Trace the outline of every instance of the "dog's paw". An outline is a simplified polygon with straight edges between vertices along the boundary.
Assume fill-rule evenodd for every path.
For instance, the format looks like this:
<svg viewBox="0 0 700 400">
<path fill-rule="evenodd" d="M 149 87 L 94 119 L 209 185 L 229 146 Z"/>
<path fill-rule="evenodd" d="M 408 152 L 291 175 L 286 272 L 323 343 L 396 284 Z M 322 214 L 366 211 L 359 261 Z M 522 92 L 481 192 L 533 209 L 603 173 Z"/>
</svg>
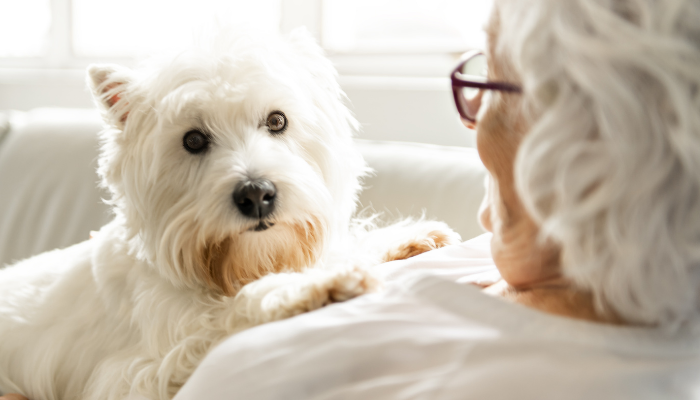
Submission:
<svg viewBox="0 0 700 400">
<path fill-rule="evenodd" d="M 372 276 L 369 272 L 359 268 L 350 268 L 334 274 L 326 283 L 328 294 L 328 303 L 346 301 L 364 294 L 376 291 L 380 285 L 378 280 Z"/>
<path fill-rule="evenodd" d="M 307 284 L 302 284 L 288 300 L 284 307 L 289 315 L 295 315 L 318 309 L 332 303 L 341 302 L 346 301 L 364 294 L 375 291 L 379 285 L 378 281 L 368 272 L 359 268 L 349 268 L 343 270 L 330 272 L 324 271 L 323 275 L 314 279 Z"/>
<path fill-rule="evenodd" d="M 386 252 L 383 258 L 385 262 L 405 259 L 436 249 L 461 242 L 461 236 L 446 225 L 445 223 L 437 221 L 421 221 L 414 226 L 417 231 L 404 242 Z"/>
<path fill-rule="evenodd" d="M 379 281 L 368 272 L 358 267 L 332 271 L 324 270 L 310 270 L 299 273 L 292 273 L 272 274 L 245 286 L 236 298 L 236 313 L 238 317 L 252 325 L 284 319 L 321 308 L 329 304 L 349 300 L 356 297 L 376 290 L 379 286 Z"/>
</svg>

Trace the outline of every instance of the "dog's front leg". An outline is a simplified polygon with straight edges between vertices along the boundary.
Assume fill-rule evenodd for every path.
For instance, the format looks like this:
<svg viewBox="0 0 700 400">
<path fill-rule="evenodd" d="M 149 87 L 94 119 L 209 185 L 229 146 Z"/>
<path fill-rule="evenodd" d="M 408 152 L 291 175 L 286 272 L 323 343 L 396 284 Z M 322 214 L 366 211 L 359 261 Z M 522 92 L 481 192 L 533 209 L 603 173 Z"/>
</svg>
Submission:
<svg viewBox="0 0 700 400">
<path fill-rule="evenodd" d="M 240 330 L 264 323 L 283 319 L 320 308 L 331 303 L 345 301 L 377 289 L 379 283 L 369 272 L 359 268 L 345 268 L 338 270 L 311 269 L 298 273 L 281 273 L 268 275 L 243 287 L 233 300 L 233 320 L 236 330 Z"/>
</svg>

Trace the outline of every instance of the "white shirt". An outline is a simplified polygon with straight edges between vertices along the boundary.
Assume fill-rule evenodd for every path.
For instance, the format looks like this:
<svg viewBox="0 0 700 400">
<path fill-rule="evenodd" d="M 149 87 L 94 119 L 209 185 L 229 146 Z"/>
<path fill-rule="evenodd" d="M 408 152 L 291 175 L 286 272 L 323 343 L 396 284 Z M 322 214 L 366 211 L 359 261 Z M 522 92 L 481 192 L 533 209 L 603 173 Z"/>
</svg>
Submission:
<svg viewBox="0 0 700 400">
<path fill-rule="evenodd" d="M 477 286 L 455 282 L 492 279 L 496 273 L 488 256 L 488 236 L 380 267 L 383 274 L 397 280 L 380 293 L 368 295 L 293 318 L 257 327 L 230 337 L 209 354 L 174 400 L 275 399 L 684 399 L 700 398 L 700 338 L 687 334 L 666 335 L 654 329 L 609 326 L 550 315 L 483 294 Z"/>
</svg>

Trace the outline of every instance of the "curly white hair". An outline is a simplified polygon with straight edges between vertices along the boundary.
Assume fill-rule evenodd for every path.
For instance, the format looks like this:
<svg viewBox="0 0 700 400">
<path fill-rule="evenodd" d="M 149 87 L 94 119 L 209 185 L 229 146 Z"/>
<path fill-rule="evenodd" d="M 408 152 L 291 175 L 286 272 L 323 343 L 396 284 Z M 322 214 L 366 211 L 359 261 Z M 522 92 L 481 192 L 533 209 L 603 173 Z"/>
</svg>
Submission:
<svg viewBox="0 0 700 400">
<path fill-rule="evenodd" d="M 690 0 L 502 0 L 496 5 L 501 27 L 495 52 L 510 64 L 524 86 L 523 108 L 531 119 L 531 127 L 523 139 L 516 158 L 515 179 L 520 198 L 541 229 L 542 237 L 556 241 L 562 248 L 563 273 L 583 289 L 591 291 L 601 312 L 612 311 L 628 322 L 659 325 L 671 330 L 688 323 L 700 323 L 700 1 Z"/>
</svg>

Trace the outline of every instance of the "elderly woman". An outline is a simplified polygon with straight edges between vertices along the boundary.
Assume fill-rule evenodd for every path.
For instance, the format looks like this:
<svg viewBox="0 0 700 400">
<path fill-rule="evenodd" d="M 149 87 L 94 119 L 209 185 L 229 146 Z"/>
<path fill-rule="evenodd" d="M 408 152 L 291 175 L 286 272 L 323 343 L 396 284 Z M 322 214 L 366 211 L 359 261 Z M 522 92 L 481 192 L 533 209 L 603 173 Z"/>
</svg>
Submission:
<svg viewBox="0 0 700 400">
<path fill-rule="evenodd" d="M 391 264 L 400 270 L 445 269 L 464 263 L 458 283 L 426 273 L 408 275 L 388 284 L 385 291 L 288 320 L 255 328 L 229 338 L 205 360 L 175 399 L 381 399 L 492 398 L 535 399 L 692 398 L 700 386 L 700 44 L 700 2 L 694 0 L 497 0 L 488 27 L 488 46 L 484 57 L 473 52 L 452 75 L 456 104 L 466 125 L 476 128 L 478 149 L 491 180 L 479 218 L 491 235 L 490 250 L 501 280 L 483 289 L 471 283 L 481 282 L 488 267 L 473 267 L 479 254 L 480 239 Z M 476 76 L 485 57 L 488 66 L 486 80 Z"/>
<path fill-rule="evenodd" d="M 338 398 L 378 399 L 491 398 L 536 399 L 689 398 L 698 396 L 700 384 L 700 28 L 700 3 L 696 0 L 497 0 L 488 26 L 487 79 L 472 76 L 485 58 L 474 53 L 452 74 L 455 99 L 464 123 L 476 129 L 479 154 L 490 174 L 488 193 L 478 218 L 491 235 L 490 251 L 502 280 L 482 290 L 426 274 L 402 278 L 381 292 L 282 322 L 259 327 L 232 337 L 209 356 L 175 399 L 253 398 L 257 399 Z M 404 270 L 438 269 L 478 257 L 478 240 L 399 262 Z M 467 275 L 459 282 L 480 281 Z"/>
</svg>

